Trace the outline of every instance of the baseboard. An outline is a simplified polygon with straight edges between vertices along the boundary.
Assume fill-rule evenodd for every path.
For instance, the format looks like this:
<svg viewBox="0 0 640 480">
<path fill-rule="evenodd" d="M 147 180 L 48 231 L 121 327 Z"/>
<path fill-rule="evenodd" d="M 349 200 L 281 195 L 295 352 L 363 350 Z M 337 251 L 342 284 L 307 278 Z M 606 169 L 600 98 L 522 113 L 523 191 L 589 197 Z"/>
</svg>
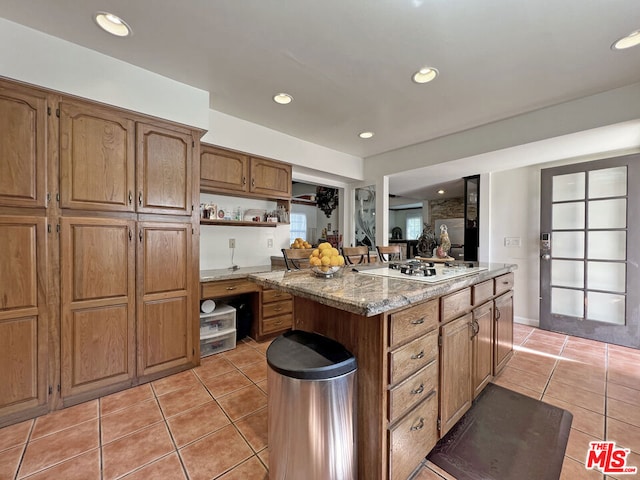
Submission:
<svg viewBox="0 0 640 480">
<path fill-rule="evenodd" d="M 539 320 L 537 319 L 532 319 L 524 317 L 520 317 L 516 316 L 515 318 L 514 316 L 514 323 L 516 323 L 530 326 L 534 327 L 539 328 Z"/>
</svg>

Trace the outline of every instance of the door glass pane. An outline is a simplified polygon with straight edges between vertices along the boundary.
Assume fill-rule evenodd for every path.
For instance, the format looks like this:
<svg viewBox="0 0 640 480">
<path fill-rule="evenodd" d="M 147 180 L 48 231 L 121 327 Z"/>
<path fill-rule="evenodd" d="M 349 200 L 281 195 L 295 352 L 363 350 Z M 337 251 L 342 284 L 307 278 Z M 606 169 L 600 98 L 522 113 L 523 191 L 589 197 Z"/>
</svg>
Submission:
<svg viewBox="0 0 640 480">
<path fill-rule="evenodd" d="M 614 324 L 625 325 L 625 297 L 622 295 L 608 294 L 596 292 L 588 292 L 587 296 L 588 302 L 588 319 Z"/>
<path fill-rule="evenodd" d="M 627 166 L 618 167 L 589 171 L 589 198 L 597 198 L 617 196 L 626 196 L 627 192 Z"/>
<path fill-rule="evenodd" d="M 553 257 L 576 258 L 584 258 L 584 232 L 554 232 L 552 236 L 552 251 Z"/>
<path fill-rule="evenodd" d="M 582 288 L 584 287 L 584 261 L 577 261 L 557 260 L 553 259 L 551 262 L 551 283 L 555 286 L 560 286 Z"/>
<path fill-rule="evenodd" d="M 589 201 L 588 228 L 592 229 L 607 228 L 626 228 L 627 224 L 626 219 L 626 199 L 613 199 L 609 200 Z"/>
<path fill-rule="evenodd" d="M 588 262 L 588 283 L 587 288 L 591 290 L 602 290 L 623 293 L 626 291 L 626 265 L 623 263 L 601 262 Z"/>
<path fill-rule="evenodd" d="M 588 234 L 588 259 L 617 260 L 626 260 L 626 232 L 622 231 L 590 231 Z"/>
<path fill-rule="evenodd" d="M 585 198 L 585 171 L 576 173 L 554 176 L 552 186 L 552 201 L 554 202 L 572 200 L 579 200 Z"/>
<path fill-rule="evenodd" d="M 583 229 L 584 227 L 585 206 L 584 202 L 554 204 L 552 207 L 552 227 L 554 230 L 571 229 Z"/>
<path fill-rule="evenodd" d="M 582 318 L 584 314 L 584 293 L 580 290 L 571 290 L 560 288 L 551 288 L 551 314 L 564 315 Z"/>
</svg>

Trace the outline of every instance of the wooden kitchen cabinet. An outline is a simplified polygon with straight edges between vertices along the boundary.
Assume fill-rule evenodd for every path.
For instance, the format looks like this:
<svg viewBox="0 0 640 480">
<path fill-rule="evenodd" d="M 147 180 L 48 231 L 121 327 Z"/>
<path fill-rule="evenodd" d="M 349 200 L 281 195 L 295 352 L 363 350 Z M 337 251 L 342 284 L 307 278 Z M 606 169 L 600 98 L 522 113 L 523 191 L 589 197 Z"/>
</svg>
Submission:
<svg viewBox="0 0 640 480">
<path fill-rule="evenodd" d="M 475 399 L 488 383 L 491 381 L 493 372 L 493 302 L 490 301 L 473 310 L 473 314 L 472 327 L 473 331 L 472 346 L 472 378 L 473 398 Z"/>
<path fill-rule="evenodd" d="M 258 198 L 279 199 L 289 199 L 291 195 L 292 182 L 291 177 L 291 165 L 273 160 L 251 156 L 247 154 L 210 145 L 202 144 L 200 152 L 200 184 L 201 190 L 208 193 L 238 195 Z"/>
<path fill-rule="evenodd" d="M 0 206 L 33 207 L 46 207 L 46 191 L 47 165 L 46 161 L 47 141 L 47 96 L 46 92 L 0 80 Z"/>
<path fill-rule="evenodd" d="M 513 354 L 513 291 L 508 291 L 494 300 L 494 361 L 493 376 L 497 375 L 507 363 Z M 501 281 L 501 277 L 497 277 L 495 281 Z"/>
<path fill-rule="evenodd" d="M 472 342 L 471 335 L 472 313 L 467 314 L 440 327 L 441 346 L 440 351 L 440 437 L 444 436 L 471 406 L 472 400 Z"/>
<path fill-rule="evenodd" d="M 61 217 L 61 395 L 65 404 L 76 403 L 83 400 L 83 395 L 95 396 L 95 392 L 130 386 L 135 373 L 135 221 L 126 219 Z"/>
<path fill-rule="evenodd" d="M 248 191 L 249 165 L 249 158 L 244 154 L 215 147 L 208 145 L 201 145 L 200 158 L 200 184 L 203 189 L 210 190 L 212 189 L 218 192 L 225 193 L 243 193 Z"/>
<path fill-rule="evenodd" d="M 272 289 L 265 288 L 262 292 L 261 312 L 257 325 L 252 325 L 252 337 L 258 341 L 284 332 L 292 328 L 293 322 L 293 303 L 292 296 L 287 293 Z"/>
<path fill-rule="evenodd" d="M 127 112 L 80 101 L 62 101 L 60 105 L 60 196 L 61 208 L 97 211 L 130 212 L 181 215 L 192 215 L 192 155 L 194 142 L 190 131 L 174 125 L 152 124 L 136 121 L 135 117 Z"/>
<path fill-rule="evenodd" d="M 251 157 L 250 162 L 250 193 L 257 194 L 270 198 L 290 198 L 292 190 L 292 174 L 291 165 L 280 162 L 264 159 Z"/>
<path fill-rule="evenodd" d="M 192 161 L 194 141 L 189 130 L 175 126 L 137 123 L 137 168 L 136 172 L 138 201 L 137 212 L 144 213 L 182 215 L 191 215 L 193 211 L 192 186 Z"/>
<path fill-rule="evenodd" d="M 190 268 L 192 264 L 192 227 L 190 223 L 138 222 L 137 253 L 137 275 L 138 279 L 137 306 L 137 374 L 143 379 L 192 363 L 195 356 L 194 333 L 192 274 Z"/>
<path fill-rule="evenodd" d="M 135 201 L 136 194 L 135 175 L 135 121 L 117 110 L 100 107 L 93 104 L 82 102 L 65 101 L 60 103 L 60 204 L 62 208 L 89 210 L 135 212 Z"/>
<path fill-rule="evenodd" d="M 48 410 L 47 393 L 49 352 L 48 348 L 47 281 L 47 257 L 46 221 L 45 217 L 0 215 L 0 270 L 2 277 L 0 284 L 0 367 L 0 427 L 25 418 L 43 414 Z"/>
</svg>

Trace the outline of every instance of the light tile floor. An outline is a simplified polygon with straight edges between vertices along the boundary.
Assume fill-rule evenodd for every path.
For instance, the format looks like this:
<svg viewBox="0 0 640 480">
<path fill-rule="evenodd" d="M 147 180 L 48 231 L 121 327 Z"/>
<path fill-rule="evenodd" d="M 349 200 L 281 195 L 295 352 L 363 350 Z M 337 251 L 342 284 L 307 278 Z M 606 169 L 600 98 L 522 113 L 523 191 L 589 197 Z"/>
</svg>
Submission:
<svg viewBox="0 0 640 480">
<path fill-rule="evenodd" d="M 268 344 L 246 339 L 234 350 L 203 359 L 201 367 L 59 411 L 0 430 L 0 479 L 48 479 L 81 480 L 126 478 L 130 479 L 219 479 L 224 480 L 267 479 L 268 458 L 266 401 L 267 397 L 265 352 Z M 604 479 L 603 475 L 583 468 L 588 442 L 597 439 L 613 440 L 632 451 L 628 464 L 640 467 L 640 351 L 566 336 L 516 324 L 514 338 L 516 353 L 494 383 L 572 411 L 574 417 L 562 473 L 561 480 Z M 440 480 L 453 478 L 433 465 L 426 463 L 414 478 L 421 480 Z M 640 475 L 622 475 L 616 480 L 640 478 Z"/>
</svg>

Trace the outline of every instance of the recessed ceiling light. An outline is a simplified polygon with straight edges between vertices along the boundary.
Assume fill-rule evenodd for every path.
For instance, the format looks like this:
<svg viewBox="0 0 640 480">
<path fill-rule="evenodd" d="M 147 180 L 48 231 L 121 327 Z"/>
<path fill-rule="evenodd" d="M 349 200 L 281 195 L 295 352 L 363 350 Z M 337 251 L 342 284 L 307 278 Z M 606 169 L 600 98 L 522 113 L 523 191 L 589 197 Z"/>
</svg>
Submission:
<svg viewBox="0 0 640 480">
<path fill-rule="evenodd" d="M 360 133 L 359 132 L 359 137 L 363 139 L 368 139 L 373 137 L 374 135 L 374 133 L 370 131 L 365 131 Z"/>
<path fill-rule="evenodd" d="M 97 12 L 94 17 L 94 19 L 98 26 L 110 34 L 121 37 L 125 37 L 132 34 L 132 29 L 125 21 L 116 15 L 106 12 Z"/>
<path fill-rule="evenodd" d="M 430 67 L 425 67 L 420 69 L 420 70 L 413 74 L 412 79 L 415 83 L 423 84 L 429 82 L 433 80 L 437 77 L 439 73 L 437 69 Z"/>
<path fill-rule="evenodd" d="M 436 192 L 441 195 L 445 193 L 445 190 L 441 189 Z"/>
<path fill-rule="evenodd" d="M 273 99 L 276 103 L 284 105 L 291 103 L 293 101 L 293 97 L 290 95 L 286 93 L 279 93 L 273 97 Z"/>
<path fill-rule="evenodd" d="M 618 40 L 610 47 L 614 50 L 622 50 L 630 48 L 635 46 L 640 45 L 640 30 L 636 30 L 630 34 Z"/>
</svg>

